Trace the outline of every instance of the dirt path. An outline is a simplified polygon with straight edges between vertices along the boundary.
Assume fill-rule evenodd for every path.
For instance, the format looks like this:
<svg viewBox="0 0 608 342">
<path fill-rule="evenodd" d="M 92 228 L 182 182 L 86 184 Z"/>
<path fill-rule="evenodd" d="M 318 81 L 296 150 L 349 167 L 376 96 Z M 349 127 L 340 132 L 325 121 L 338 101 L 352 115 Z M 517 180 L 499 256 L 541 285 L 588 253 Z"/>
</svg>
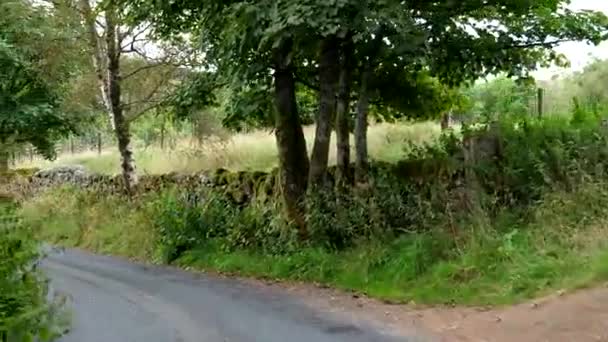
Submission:
<svg viewBox="0 0 608 342">
<path fill-rule="evenodd" d="M 608 341 L 608 287 L 583 290 L 570 294 L 557 293 L 552 296 L 528 303 L 500 309 L 466 308 L 433 308 L 421 309 L 408 306 L 384 304 L 375 300 L 349 295 L 332 290 L 315 288 L 305 285 L 288 287 L 288 291 L 310 298 L 311 305 L 323 307 L 328 310 L 355 317 L 379 321 L 403 332 L 420 331 L 435 337 L 437 341 L 456 342 L 513 342 L 565 342 Z"/>
</svg>

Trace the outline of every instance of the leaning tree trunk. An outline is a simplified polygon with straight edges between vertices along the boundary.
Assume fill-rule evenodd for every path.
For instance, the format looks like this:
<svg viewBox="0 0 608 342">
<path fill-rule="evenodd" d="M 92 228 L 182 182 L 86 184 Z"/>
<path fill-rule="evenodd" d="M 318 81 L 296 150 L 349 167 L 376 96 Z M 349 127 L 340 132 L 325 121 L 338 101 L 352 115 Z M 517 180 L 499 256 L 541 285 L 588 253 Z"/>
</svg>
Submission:
<svg viewBox="0 0 608 342">
<path fill-rule="evenodd" d="M 291 57 L 293 41 L 288 38 L 283 40 L 279 46 L 274 52 L 274 63 L 275 69 L 274 76 L 276 109 L 275 113 L 276 137 L 279 155 L 280 177 L 281 189 L 288 217 L 298 226 L 300 238 L 304 239 L 308 238 L 305 216 L 303 198 L 306 192 L 309 163 L 305 139 L 297 108 L 295 92 L 295 82 Z"/>
<path fill-rule="evenodd" d="M 351 86 L 352 60 L 352 42 L 349 37 L 343 43 L 340 64 L 340 71 L 336 112 L 337 161 L 337 171 L 336 175 L 338 184 L 344 185 L 350 183 L 350 140 L 349 117 L 349 110 Z"/>
<path fill-rule="evenodd" d="M 355 172 L 355 180 L 357 184 L 362 184 L 367 183 L 368 170 L 369 166 L 368 155 L 367 134 L 369 106 L 369 99 L 368 84 L 371 77 L 371 69 L 368 65 L 362 73 L 361 82 L 359 93 L 359 98 L 357 106 L 357 110 L 355 128 L 355 145 L 356 149 Z"/>
<path fill-rule="evenodd" d="M 327 172 L 332 125 L 335 116 L 336 108 L 336 91 L 339 73 L 339 41 L 334 35 L 324 39 L 321 43 L 319 61 L 319 110 L 316 121 L 316 128 L 314 145 L 311 157 L 309 179 L 311 186 L 317 186 L 324 183 Z"/>
<path fill-rule="evenodd" d="M 106 37 L 108 69 L 107 87 L 110 106 L 111 115 L 115 129 L 114 130 L 117 138 L 119 151 L 121 158 L 121 165 L 125 188 L 130 195 L 134 187 L 138 182 L 138 178 L 135 169 L 135 164 L 131 147 L 129 122 L 125 118 L 122 106 L 121 99 L 120 64 L 120 54 L 117 33 L 118 26 L 116 24 L 116 5 L 113 0 L 109 0 L 106 9 Z"/>
</svg>

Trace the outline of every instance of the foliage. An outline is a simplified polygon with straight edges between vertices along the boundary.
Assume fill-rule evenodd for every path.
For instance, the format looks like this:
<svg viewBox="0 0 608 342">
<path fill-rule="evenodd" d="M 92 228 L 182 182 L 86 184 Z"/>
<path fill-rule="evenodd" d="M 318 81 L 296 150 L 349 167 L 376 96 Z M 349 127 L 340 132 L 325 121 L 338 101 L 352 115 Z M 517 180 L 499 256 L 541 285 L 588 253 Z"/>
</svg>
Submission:
<svg viewBox="0 0 608 342">
<path fill-rule="evenodd" d="M 216 101 L 214 92 L 218 87 L 215 74 L 207 72 L 188 72 L 186 76 L 181 80 L 179 85 L 175 91 L 166 101 L 166 105 L 173 109 L 177 118 L 186 118 L 193 113 L 201 110 L 213 105 Z"/>
<path fill-rule="evenodd" d="M 536 88 L 533 84 L 512 79 L 503 76 L 484 83 L 478 84 L 466 91 L 472 103 L 472 108 L 470 114 L 473 118 L 485 119 L 489 121 L 498 119 L 498 116 L 512 117 L 518 115 L 529 116 L 536 111 L 535 103 L 536 99 Z"/>
<path fill-rule="evenodd" d="M 608 106 L 608 94 L 604 91 L 603 87 L 596 86 L 605 83 L 608 76 L 608 62 L 604 60 L 595 60 L 588 65 L 582 70 L 571 74 L 567 74 L 562 76 L 556 75 L 549 81 L 542 82 L 542 86 L 546 89 L 546 109 L 550 112 L 554 112 L 565 115 L 579 107 L 584 111 L 588 111 L 598 114 L 605 113 Z"/>
<path fill-rule="evenodd" d="M 505 176 L 500 180 L 501 184 L 489 183 L 499 191 L 504 191 L 505 200 L 527 203 L 538 200 L 547 188 L 572 190 L 580 183 L 588 179 L 604 179 L 608 166 L 605 162 L 608 152 L 607 146 L 608 136 L 599 124 L 599 120 L 591 113 L 587 113 L 581 121 L 571 123 L 566 117 L 553 117 L 540 121 L 532 119 L 520 120 L 507 120 L 501 127 L 501 138 L 504 157 L 500 164 L 493 166 L 486 166 L 482 176 L 496 180 L 496 175 L 501 173 Z"/>
<path fill-rule="evenodd" d="M 92 191 L 79 191 L 67 186 L 55 189 L 46 195 L 38 196 L 25 203 L 19 212 L 38 239 L 57 245 L 83 248 L 106 254 L 115 253 L 129 258 L 141 260 L 151 260 L 154 254 L 155 233 L 151 226 L 152 209 L 145 205 L 137 205 L 129 204 L 127 199 L 116 196 L 106 195 L 102 196 Z M 143 198 L 141 202 L 149 202 L 152 198 Z M 59 203 L 56 198 L 66 199 Z M 126 230 L 130 234 L 123 234 Z"/>
<path fill-rule="evenodd" d="M 16 214 L 15 204 L 2 201 L 0 205 L 0 261 L 0 313 L 0 341 L 30 341 L 35 339 L 41 341 L 49 341 L 58 335 L 53 315 L 54 310 L 51 303 L 47 302 L 47 286 L 46 281 L 35 267 L 39 258 L 38 245 L 35 241 L 31 231 L 21 223 L 19 218 Z"/>
<path fill-rule="evenodd" d="M 67 55 L 59 56 L 55 55 L 57 50 L 70 51 L 70 46 L 54 45 L 58 42 L 64 43 L 71 38 L 54 26 L 53 15 L 22 0 L 3 2 L 0 8 L 4 14 L 0 22 L 0 26 L 5 27 L 0 34 L 0 99 L 1 141 L 3 152 L 14 145 L 29 143 L 36 147 L 38 152 L 49 159 L 55 157 L 54 142 L 63 136 L 75 131 L 75 124 L 78 119 L 62 111 L 61 106 L 62 87 L 70 76 L 66 60 L 61 60 Z"/>
<path fill-rule="evenodd" d="M 179 192 L 174 190 L 164 194 L 153 204 L 155 209 L 155 224 L 158 236 L 158 252 L 163 262 L 171 262 L 175 260 L 188 250 L 204 246 L 213 241 L 217 242 L 224 250 L 231 250 L 239 248 L 260 248 L 276 252 L 287 246 L 278 243 L 286 228 L 281 228 L 273 218 L 275 214 L 271 207 L 266 207 L 258 203 L 253 203 L 245 207 L 236 206 L 223 192 L 213 191 Z"/>
<path fill-rule="evenodd" d="M 294 57 L 299 80 L 306 80 L 305 84 L 316 83 L 314 67 L 319 41 L 325 37 L 350 35 L 356 46 L 356 63 L 359 68 L 367 61 L 379 66 L 377 75 L 394 76 L 393 78 L 380 77 L 375 89 L 398 111 L 404 109 L 403 105 L 390 99 L 424 99 L 425 104 L 432 103 L 436 94 L 419 94 L 407 91 L 418 82 L 392 82 L 395 76 L 406 74 L 401 80 L 417 79 L 423 70 L 452 86 L 487 75 L 503 72 L 524 77 L 538 66 L 553 62 L 564 64 L 563 57 L 551 50 L 555 45 L 564 40 L 585 40 L 597 44 L 602 40 L 608 23 L 605 16 L 597 12 L 573 12 L 563 8 L 565 2 L 556 0 L 538 3 L 493 1 L 482 4 L 476 1 L 448 2 L 350 1 L 327 2 L 309 1 L 303 3 L 264 1 L 253 3 L 242 1 L 225 2 L 219 1 L 204 2 L 188 1 L 172 4 L 146 0 L 126 2 L 131 17 L 136 21 L 151 21 L 158 34 L 165 36 L 178 36 L 185 32 L 194 34 L 209 60 L 231 87 L 259 94 L 270 87 L 269 72 L 269 55 L 287 37 L 295 41 Z M 405 106 L 405 115 L 420 115 L 411 108 L 411 102 Z M 240 113 L 256 115 L 259 111 L 245 109 Z M 396 73 L 381 69 L 394 66 Z M 400 96 L 392 96 L 390 90 L 397 92 Z M 251 107 L 250 103 L 245 100 L 244 107 Z M 238 115 L 240 119 L 247 120 L 245 115 Z M 429 21 L 434 25 L 423 25 Z M 379 29 L 378 23 L 384 23 Z"/>
</svg>

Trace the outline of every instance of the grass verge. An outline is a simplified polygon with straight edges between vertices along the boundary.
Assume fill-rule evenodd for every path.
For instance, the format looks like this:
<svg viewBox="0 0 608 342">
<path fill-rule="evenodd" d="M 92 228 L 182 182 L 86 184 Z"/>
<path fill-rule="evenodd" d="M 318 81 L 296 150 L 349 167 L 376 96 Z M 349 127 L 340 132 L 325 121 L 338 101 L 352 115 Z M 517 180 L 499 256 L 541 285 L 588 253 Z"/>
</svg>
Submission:
<svg viewBox="0 0 608 342">
<path fill-rule="evenodd" d="M 220 239 L 211 238 L 186 251 L 174 262 L 179 266 L 256 277 L 295 281 L 315 282 L 396 302 L 415 302 L 421 304 L 497 305 L 514 303 L 562 289 L 567 290 L 595 284 L 608 278 L 608 213 L 604 209 L 608 203 L 608 186 L 594 183 L 581 186 L 572 191 L 549 193 L 524 213 L 502 212 L 491 222 L 478 217 L 475 221 L 459 222 L 457 231 L 438 227 L 429 231 L 407 234 L 395 239 L 367 239 L 339 252 L 320 247 L 303 246 L 286 253 L 273 253 L 261 248 L 247 247 L 227 249 Z M 101 197 L 67 188 L 52 191 L 25 204 L 22 213 L 23 221 L 35 228 L 41 238 L 65 246 L 82 248 L 99 253 L 116 255 L 143 261 L 158 261 L 158 230 L 154 224 L 159 213 L 153 204 L 159 194 L 153 195 L 135 203 L 112 197 Z"/>
</svg>

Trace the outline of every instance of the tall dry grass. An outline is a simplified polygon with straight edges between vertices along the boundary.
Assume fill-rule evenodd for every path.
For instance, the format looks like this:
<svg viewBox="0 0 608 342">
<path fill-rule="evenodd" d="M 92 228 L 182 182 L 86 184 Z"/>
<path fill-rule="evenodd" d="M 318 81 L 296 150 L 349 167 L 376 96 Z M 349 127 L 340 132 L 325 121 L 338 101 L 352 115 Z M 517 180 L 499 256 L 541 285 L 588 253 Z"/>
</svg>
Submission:
<svg viewBox="0 0 608 342">
<path fill-rule="evenodd" d="M 277 166 L 278 160 L 276 143 L 274 135 L 270 130 L 260 130 L 252 132 L 233 135 L 225 139 L 210 138 L 201 145 L 188 139 L 183 139 L 172 149 L 162 149 L 158 147 L 136 148 L 135 156 L 139 172 L 143 174 L 159 174 L 171 172 L 190 172 L 223 168 L 234 170 L 269 170 Z M 371 158 L 382 161 L 393 162 L 405 157 L 408 144 L 420 144 L 431 141 L 439 135 L 440 129 L 437 124 L 429 122 L 419 123 L 381 123 L 370 126 L 368 134 L 368 145 Z M 105 149 L 100 155 L 95 151 L 87 151 L 74 154 L 62 154 L 53 162 L 38 159 L 21 161 L 17 166 L 25 168 L 34 167 L 45 168 L 57 165 L 82 165 L 92 171 L 110 174 L 118 173 L 120 169 L 120 160 L 117 149 Z M 308 126 L 304 128 L 309 151 L 311 151 L 314 138 L 314 126 Z M 335 135 L 333 135 L 330 153 L 330 163 L 334 164 L 336 160 Z"/>
</svg>

